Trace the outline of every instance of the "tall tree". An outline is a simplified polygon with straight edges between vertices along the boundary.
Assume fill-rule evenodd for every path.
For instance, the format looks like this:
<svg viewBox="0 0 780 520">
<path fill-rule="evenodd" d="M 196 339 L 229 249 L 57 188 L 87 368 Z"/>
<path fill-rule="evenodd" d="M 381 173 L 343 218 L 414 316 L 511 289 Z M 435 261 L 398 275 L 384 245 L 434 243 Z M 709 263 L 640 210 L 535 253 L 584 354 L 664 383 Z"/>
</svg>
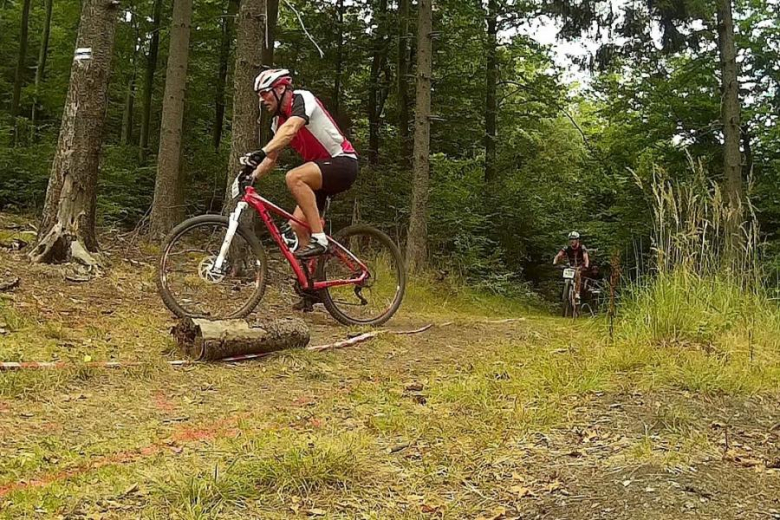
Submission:
<svg viewBox="0 0 780 520">
<path fill-rule="evenodd" d="M 724 169 L 725 185 L 728 198 L 730 213 L 729 231 L 730 243 L 730 248 L 736 247 L 737 233 L 742 221 L 742 177 L 740 145 L 740 135 L 741 131 L 740 116 L 739 84 L 731 0 L 717 0 L 717 18 L 718 42 L 721 70 L 721 88 L 722 92 L 721 109 L 721 118 L 723 126 L 724 142 Z"/>
<path fill-rule="evenodd" d="M 225 194 L 223 213 L 228 213 L 234 209 L 236 203 L 231 196 L 231 185 L 240 169 L 239 159 L 243 154 L 258 148 L 258 133 L 257 122 L 259 114 L 259 104 L 257 96 L 252 87 L 255 76 L 259 73 L 262 63 L 262 45 L 257 45 L 264 39 L 266 0 L 242 0 L 238 16 L 235 71 L 234 78 L 233 110 L 231 151 L 228 165 L 227 186 Z"/>
<path fill-rule="evenodd" d="M 230 51 L 234 33 L 235 18 L 238 11 L 239 4 L 239 0 L 228 0 L 226 12 L 222 20 L 222 31 L 219 61 L 219 69 L 216 88 L 215 99 L 216 110 L 212 136 L 212 142 L 215 149 L 219 149 L 222 136 L 225 111 L 225 90 L 228 74 Z"/>
<path fill-rule="evenodd" d="M 174 0 L 169 51 L 162 113 L 160 142 L 158 156 L 158 167 L 151 216 L 151 234 L 158 237 L 166 234 L 182 219 L 183 213 L 181 146 L 189 50 L 190 30 L 193 0 Z"/>
<path fill-rule="evenodd" d="M 407 240 L 406 260 L 410 271 L 414 271 L 424 267 L 427 259 L 427 226 L 429 186 L 430 121 L 431 105 L 432 49 L 432 0 L 419 0 L 417 39 L 417 60 L 414 148 L 413 156 L 414 168 L 409 230 Z"/>
<path fill-rule="evenodd" d="M 398 9 L 398 29 L 397 84 L 398 106 L 398 119 L 397 123 L 401 145 L 401 163 L 404 168 L 410 168 L 412 152 L 410 148 L 411 142 L 409 132 L 409 61 L 409 6 L 410 0 L 399 0 Z"/>
<path fill-rule="evenodd" d="M 96 192 L 100 151 L 103 142 L 107 95 L 119 5 L 118 0 L 83 0 L 75 54 L 71 69 L 70 82 L 63 114 L 58 144 L 53 163 L 37 243 L 29 255 L 34 262 L 54 262 L 74 259 L 90 265 L 96 263 L 92 254 L 98 250 L 95 228 Z"/>
<path fill-rule="evenodd" d="M 373 166 L 378 164 L 379 156 L 381 115 L 384 103 L 383 96 L 386 89 L 380 82 L 380 76 L 384 70 L 387 57 L 388 41 L 386 37 L 387 13 L 387 0 L 379 0 L 374 16 L 376 23 L 376 28 L 373 39 L 372 59 L 369 80 L 368 107 L 369 133 L 369 144 L 368 157 L 369 163 Z"/>
<path fill-rule="evenodd" d="M 24 80 L 27 50 L 28 46 L 29 23 L 31 3 L 31 0 L 23 0 L 19 47 L 18 58 L 15 76 L 11 109 L 11 115 L 13 119 L 14 129 L 14 143 L 18 143 L 19 136 L 18 133 L 18 127 L 16 119 L 19 114 L 21 95 L 21 91 Z"/>
<path fill-rule="evenodd" d="M 279 0 L 266 0 L 266 12 L 268 17 L 265 29 L 266 29 L 265 37 L 263 41 L 262 60 L 262 65 L 270 67 L 274 66 L 276 28 L 278 19 L 278 12 Z M 270 140 L 271 134 L 270 126 L 271 116 L 265 111 L 261 111 L 260 134 L 260 142 L 264 144 Z"/>
<path fill-rule="evenodd" d="M 125 95 L 125 99 L 120 139 L 121 144 L 126 145 L 130 144 L 132 137 L 134 110 L 134 105 L 136 94 L 137 73 L 138 67 L 139 41 L 140 34 L 136 15 L 129 13 L 130 19 L 134 32 L 132 60 L 132 70 Z"/>
<path fill-rule="evenodd" d="M 336 8 L 337 20 L 337 40 L 336 44 L 337 48 L 336 52 L 335 75 L 333 99 L 333 103 L 332 108 L 337 120 L 340 120 L 340 102 L 342 86 L 343 63 L 344 23 L 344 0 L 337 0 Z"/>
<path fill-rule="evenodd" d="M 156 72 L 159 48 L 160 34 L 160 26 L 162 14 L 163 0 L 154 0 L 152 23 L 150 30 L 150 36 L 144 80 L 144 90 L 142 102 L 142 111 L 139 144 L 139 160 L 145 161 L 148 149 L 151 121 L 151 115 L 154 84 L 154 77 Z"/>
<path fill-rule="evenodd" d="M 36 133 L 38 100 L 39 94 L 39 90 L 45 74 L 45 67 L 47 59 L 53 8 L 53 0 L 46 0 L 44 26 L 39 52 L 38 60 L 35 77 L 35 92 L 31 112 L 31 122 L 30 127 L 31 141 L 34 141 Z"/>
<path fill-rule="evenodd" d="M 485 154 L 485 181 L 491 183 L 495 180 L 496 172 L 496 149 L 497 127 L 496 119 L 497 115 L 497 80 L 498 76 L 497 49 L 497 25 L 498 9 L 497 0 L 488 0 L 486 17 L 487 33 L 486 51 L 487 61 L 485 99 L 485 134 L 484 138 Z"/>
</svg>

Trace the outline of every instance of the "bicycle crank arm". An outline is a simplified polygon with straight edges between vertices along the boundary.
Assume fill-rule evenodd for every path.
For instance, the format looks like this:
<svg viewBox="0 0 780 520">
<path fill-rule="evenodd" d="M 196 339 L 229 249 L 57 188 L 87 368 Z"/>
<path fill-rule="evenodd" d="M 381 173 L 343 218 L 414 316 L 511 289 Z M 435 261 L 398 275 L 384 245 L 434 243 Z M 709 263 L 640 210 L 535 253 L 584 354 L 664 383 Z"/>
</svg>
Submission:
<svg viewBox="0 0 780 520">
<path fill-rule="evenodd" d="M 231 214 L 229 218 L 229 223 L 228 230 L 221 246 L 219 254 L 214 264 L 213 269 L 216 272 L 221 273 L 227 255 L 233 238 L 238 228 L 240 216 L 244 209 L 248 208 L 248 203 L 244 201 L 240 201 L 237 205 L 235 210 Z"/>
</svg>

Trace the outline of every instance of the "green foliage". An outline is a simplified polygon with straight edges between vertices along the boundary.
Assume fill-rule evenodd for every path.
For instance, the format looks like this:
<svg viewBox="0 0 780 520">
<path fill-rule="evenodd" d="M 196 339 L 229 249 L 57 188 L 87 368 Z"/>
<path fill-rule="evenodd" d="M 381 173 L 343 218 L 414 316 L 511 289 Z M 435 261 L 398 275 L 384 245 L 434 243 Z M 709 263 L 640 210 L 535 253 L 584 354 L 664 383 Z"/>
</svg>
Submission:
<svg viewBox="0 0 780 520">
<path fill-rule="evenodd" d="M 546 267 L 571 228 L 581 231 L 598 264 L 604 264 L 614 250 L 641 259 L 647 254 L 652 227 L 647 195 L 635 184 L 635 176 L 648 183 L 657 165 L 670 173 L 670 181 L 684 181 L 688 155 L 696 157 L 718 182 L 721 148 L 718 67 L 711 3 L 695 0 L 663 2 L 630 1 L 616 14 L 604 2 L 572 2 L 561 0 L 525 3 L 499 1 L 497 176 L 492 186 L 483 181 L 487 52 L 484 4 L 447 0 L 437 3 L 435 14 L 429 239 L 434 271 L 446 271 L 473 286 L 504 294 L 527 291 L 521 280 L 557 289 L 557 275 Z M 291 1 L 325 55 L 321 56 L 286 3 L 280 3 L 274 62 L 294 70 L 296 85 L 314 91 L 330 109 L 339 100 L 336 118 L 358 150 L 363 166 L 356 186 L 336 201 L 330 215 L 338 228 L 358 219 L 378 225 L 403 245 L 408 225 L 412 173 L 403 168 L 399 127 L 397 2 L 389 2 L 385 16 L 378 16 L 378 0 L 345 1 L 342 26 L 338 24 L 337 2 Z M 19 126 L 23 138 L 19 147 L 11 148 L 10 104 L 20 32 L 21 0 L 0 2 L 0 208 L 36 211 L 43 203 L 68 84 L 81 1 L 56 0 L 46 74 L 37 92 L 33 83 L 44 13 L 42 3 L 33 3 Z M 164 2 L 157 70 L 153 83 L 150 152 L 146 163 L 137 161 L 143 78 L 149 46 L 153 0 L 127 0 L 118 24 L 99 180 L 98 213 L 100 223 L 131 228 L 142 222 L 151 204 L 168 43 L 171 2 Z M 769 238 L 768 255 L 780 253 L 780 207 L 776 195 L 780 174 L 780 151 L 777 119 L 780 82 L 776 6 L 766 0 L 738 0 L 735 5 L 744 104 L 745 140 L 750 143 L 757 219 Z M 207 0 L 198 4 L 193 15 L 184 129 L 182 176 L 188 215 L 220 211 L 230 144 L 233 55 L 227 84 L 224 135 L 218 151 L 212 146 L 221 27 L 228 0 Z M 590 65 L 604 65 L 580 91 L 565 84 L 551 51 L 513 28 L 534 20 L 540 10 L 562 21 L 561 39 L 587 34 L 595 21 L 610 38 Z M 377 50 L 387 58 L 378 85 L 386 99 L 379 123 L 379 166 L 365 166 L 369 130 L 367 114 L 373 55 Z M 286 206 L 293 205 L 279 172 L 261 183 L 262 192 Z M 119 144 L 132 78 L 136 78 L 129 144 Z M 39 105 L 37 129 L 30 129 L 30 108 L 35 95 Z M 663 20 L 664 41 L 656 43 L 652 23 Z M 412 7 L 408 44 L 414 51 L 415 11 Z M 414 59 L 408 80 L 410 100 L 414 98 Z M 298 164 L 297 159 L 284 157 L 285 168 Z M 340 92 L 335 92 L 337 68 L 340 72 Z"/>
</svg>

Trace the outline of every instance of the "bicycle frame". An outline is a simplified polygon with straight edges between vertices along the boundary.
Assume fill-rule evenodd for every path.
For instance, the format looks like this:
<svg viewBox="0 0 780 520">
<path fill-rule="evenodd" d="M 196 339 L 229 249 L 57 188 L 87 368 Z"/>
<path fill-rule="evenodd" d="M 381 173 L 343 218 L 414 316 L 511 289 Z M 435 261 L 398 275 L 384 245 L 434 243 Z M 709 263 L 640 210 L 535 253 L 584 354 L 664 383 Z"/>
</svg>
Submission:
<svg viewBox="0 0 780 520">
<path fill-rule="evenodd" d="M 316 281 L 312 282 L 311 278 L 317 258 L 307 260 L 308 266 L 304 266 L 289 248 L 282 238 L 281 233 L 273 219 L 272 214 L 293 222 L 310 231 L 311 229 L 307 222 L 300 220 L 261 196 L 251 186 L 246 188 L 245 194 L 237 205 L 235 210 L 230 216 L 230 224 L 218 256 L 213 267 L 217 272 L 221 269 L 233 238 L 238 227 L 241 213 L 249 207 L 253 208 L 263 221 L 271 236 L 290 265 L 302 290 L 318 291 L 331 287 L 347 285 L 360 285 L 370 276 L 367 266 L 345 247 L 328 236 L 332 253 L 352 271 L 360 270 L 360 275 L 355 278 L 325 281 Z"/>
</svg>

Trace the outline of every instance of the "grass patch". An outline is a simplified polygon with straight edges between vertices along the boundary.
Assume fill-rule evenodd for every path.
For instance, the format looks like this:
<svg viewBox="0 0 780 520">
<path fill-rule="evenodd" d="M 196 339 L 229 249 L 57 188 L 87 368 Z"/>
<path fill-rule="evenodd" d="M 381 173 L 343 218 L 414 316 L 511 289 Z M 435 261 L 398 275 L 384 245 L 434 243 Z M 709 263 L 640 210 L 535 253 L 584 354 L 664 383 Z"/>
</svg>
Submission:
<svg viewBox="0 0 780 520">
<path fill-rule="evenodd" d="M 537 313 L 539 304 L 535 296 L 530 294 L 508 298 L 504 296 L 471 289 L 463 282 L 451 279 L 440 281 L 429 275 L 421 275 L 408 280 L 402 311 L 406 314 L 437 316 L 444 314 L 470 318 L 479 317 L 502 317 L 523 316 L 532 313 Z"/>
<path fill-rule="evenodd" d="M 215 518 L 227 509 L 245 509 L 248 504 L 265 496 L 306 496 L 325 491 L 343 491 L 365 480 L 378 471 L 368 463 L 368 440 L 358 435 L 327 436 L 313 437 L 307 440 L 287 434 L 277 437 L 257 437 L 230 445 L 232 460 L 221 460 L 208 469 L 191 469 L 185 472 L 179 467 L 169 469 L 165 476 L 153 478 L 152 499 L 167 517 L 191 520 Z"/>
</svg>

